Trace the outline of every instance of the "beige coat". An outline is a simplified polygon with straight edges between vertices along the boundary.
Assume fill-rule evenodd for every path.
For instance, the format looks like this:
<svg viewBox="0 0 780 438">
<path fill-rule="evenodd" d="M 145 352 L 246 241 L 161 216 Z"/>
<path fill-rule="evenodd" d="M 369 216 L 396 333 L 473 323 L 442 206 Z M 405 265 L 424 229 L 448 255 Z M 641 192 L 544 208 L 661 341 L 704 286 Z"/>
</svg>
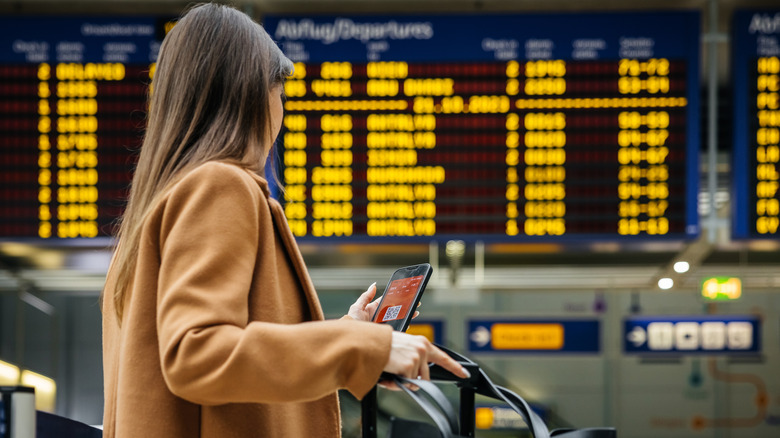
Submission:
<svg viewBox="0 0 780 438">
<path fill-rule="evenodd" d="M 269 194 L 266 181 L 236 165 L 208 162 L 188 174 L 169 191 L 149 215 L 144 226 L 136 272 L 125 302 L 123 321 L 120 328 L 113 304 L 114 276 L 109 268 L 103 310 L 104 383 L 105 387 L 104 438 L 340 437 L 340 420 L 336 389 L 344 388 L 361 398 L 376 382 L 389 357 L 391 330 L 389 326 L 351 320 L 323 321 L 323 313 L 302 258 L 279 205 Z"/>
</svg>

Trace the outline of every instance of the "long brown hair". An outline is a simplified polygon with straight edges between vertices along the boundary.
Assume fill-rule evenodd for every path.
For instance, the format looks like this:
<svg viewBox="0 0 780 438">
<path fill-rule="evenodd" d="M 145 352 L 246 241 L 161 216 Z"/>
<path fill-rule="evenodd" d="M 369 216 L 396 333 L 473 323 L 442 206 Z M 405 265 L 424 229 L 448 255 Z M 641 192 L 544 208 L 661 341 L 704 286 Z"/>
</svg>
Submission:
<svg viewBox="0 0 780 438">
<path fill-rule="evenodd" d="M 166 36 L 161 46 L 152 83 L 146 131 L 130 189 L 128 204 L 119 224 L 112 270 L 116 270 L 116 284 L 113 299 L 118 319 L 122 320 L 124 299 L 135 270 L 141 232 L 145 219 L 168 188 L 189 171 L 210 160 L 232 162 L 262 174 L 265 160 L 272 146 L 269 96 L 274 87 L 282 85 L 284 79 L 292 73 L 292 64 L 282 53 L 261 26 L 240 11 L 227 6 L 209 3 L 198 5 L 188 11 Z"/>
</svg>

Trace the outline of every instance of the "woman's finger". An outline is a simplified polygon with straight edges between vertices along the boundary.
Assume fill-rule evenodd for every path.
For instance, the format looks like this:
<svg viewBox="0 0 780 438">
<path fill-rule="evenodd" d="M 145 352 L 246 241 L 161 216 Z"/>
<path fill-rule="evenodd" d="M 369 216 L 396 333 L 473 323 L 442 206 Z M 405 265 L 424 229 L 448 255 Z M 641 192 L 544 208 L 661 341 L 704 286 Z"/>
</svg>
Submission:
<svg viewBox="0 0 780 438">
<path fill-rule="evenodd" d="M 371 301 L 374 297 L 376 293 L 376 282 L 372 283 L 366 291 L 359 297 L 356 303 L 360 305 L 361 309 L 364 309 Z"/>
<path fill-rule="evenodd" d="M 377 384 L 380 386 L 386 389 L 394 391 L 400 391 L 400 389 L 394 381 L 386 380 L 382 380 Z"/>
<path fill-rule="evenodd" d="M 370 315 L 371 318 L 375 314 L 379 304 L 376 300 L 366 306 L 365 309 Z"/>
<path fill-rule="evenodd" d="M 439 349 L 431 344 L 430 347 L 428 357 L 428 361 L 441 366 L 456 375 L 462 378 L 467 378 L 471 377 L 469 372 L 456 361 Z"/>
<path fill-rule="evenodd" d="M 430 372 L 428 364 L 428 360 L 423 360 L 425 361 L 421 361 L 420 367 L 418 371 L 418 378 L 420 378 L 424 380 L 430 380 Z"/>
</svg>

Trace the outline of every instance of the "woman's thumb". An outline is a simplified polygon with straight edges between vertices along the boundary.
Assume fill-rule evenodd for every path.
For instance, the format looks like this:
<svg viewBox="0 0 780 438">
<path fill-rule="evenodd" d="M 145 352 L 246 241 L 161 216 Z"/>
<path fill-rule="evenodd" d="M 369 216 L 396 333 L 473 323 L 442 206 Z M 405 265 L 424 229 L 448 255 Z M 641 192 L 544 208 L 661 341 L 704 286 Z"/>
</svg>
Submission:
<svg viewBox="0 0 780 438">
<path fill-rule="evenodd" d="M 372 283 L 366 291 L 359 297 L 358 301 L 363 309 L 371 300 L 372 300 L 376 293 L 376 282 Z"/>
</svg>

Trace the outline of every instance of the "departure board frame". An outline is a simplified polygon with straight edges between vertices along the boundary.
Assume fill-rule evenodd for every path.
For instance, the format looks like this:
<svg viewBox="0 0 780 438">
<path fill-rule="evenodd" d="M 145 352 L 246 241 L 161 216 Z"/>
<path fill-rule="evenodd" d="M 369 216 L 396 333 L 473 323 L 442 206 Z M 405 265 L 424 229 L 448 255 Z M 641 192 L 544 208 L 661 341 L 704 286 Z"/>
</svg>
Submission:
<svg viewBox="0 0 780 438">
<path fill-rule="evenodd" d="M 495 15 L 265 17 L 264 27 L 295 62 L 306 52 L 311 72 L 322 73 L 322 62 L 329 63 L 331 78 L 316 85 L 323 94 L 314 100 L 366 105 L 406 105 L 410 112 L 388 107 L 378 113 L 399 115 L 371 120 L 377 134 L 372 141 L 397 142 L 411 137 L 414 151 L 377 149 L 370 159 L 408 165 L 400 179 L 423 181 L 418 184 L 379 184 L 370 191 L 365 185 L 349 192 L 364 203 L 354 208 L 358 223 L 348 235 L 331 226 L 329 238 L 297 232 L 299 240 L 321 242 L 418 242 L 453 238 L 491 242 L 688 239 L 698 236 L 699 64 L 700 18 L 698 12 L 645 12 L 639 13 Z M 6 30 L 0 40 L 0 66 L 5 84 L 0 93 L 3 146 L 0 240 L 41 239 L 64 242 L 110 235 L 112 223 L 121 212 L 143 127 L 148 86 L 163 34 L 173 24 L 169 17 L 4 17 L 0 23 Z M 295 121 L 300 78 L 292 77 L 287 83 L 285 127 L 277 143 L 278 171 L 286 192 L 273 191 L 285 205 L 294 232 L 299 229 L 300 206 L 290 207 L 301 188 L 284 179 L 302 154 L 291 154 L 286 135 L 305 133 Z M 371 99 L 339 99 L 339 63 L 354 63 L 366 76 L 369 62 L 384 63 L 377 81 Z M 584 162 L 567 169 L 543 161 L 563 159 L 568 163 L 585 154 L 606 155 L 583 148 L 590 137 L 601 143 L 614 142 L 619 135 L 627 165 L 606 168 Z M 279 22 L 295 18 L 305 24 L 287 31 L 317 34 L 317 23 L 340 23 L 330 30 L 353 34 L 314 46 L 276 36 Z M 350 141 L 363 142 L 363 150 L 350 150 L 357 170 L 347 178 L 365 182 L 368 176 L 368 112 L 354 120 L 365 131 Z M 402 65 L 416 73 L 409 85 L 419 91 L 401 97 L 376 95 L 396 81 L 391 70 Z M 368 197 L 383 200 L 372 205 L 372 216 L 395 214 L 398 223 L 391 233 L 367 233 Z M 313 164 L 346 159 L 337 147 L 326 157 L 320 151 L 307 151 L 297 172 L 313 178 Z M 603 208 L 605 197 L 614 211 L 599 214 L 577 233 L 566 222 L 569 213 L 584 215 Z M 594 76 L 603 94 L 590 95 L 576 81 L 566 82 L 576 73 Z M 346 118 L 330 117 L 326 123 L 331 142 L 344 140 Z M 316 215 L 343 217 L 353 214 L 353 208 L 342 205 L 319 206 Z M 345 193 L 344 184 L 322 184 L 315 190 L 334 200 Z M 586 192 L 601 179 L 616 179 L 612 172 L 627 175 L 627 180 Z M 539 224 L 534 235 L 524 235 L 522 219 L 528 215 Z M 593 116 L 568 118 L 568 109 L 589 106 Z M 313 230 L 313 204 L 304 205 L 307 230 Z M 373 178 L 400 178 L 382 169 L 372 169 Z M 312 123 L 322 128 L 323 116 L 346 115 L 320 112 Z M 446 142 L 460 144 L 462 154 L 446 150 Z M 604 217 L 613 222 L 609 231 L 597 228 Z M 560 197 L 577 198 L 580 204 L 564 205 Z M 535 65 L 537 76 L 524 77 L 527 66 Z M 470 208 L 479 201 L 487 205 L 485 213 Z M 539 144 L 526 149 L 526 133 Z M 436 113 L 447 97 L 448 114 Z M 536 197 L 531 208 L 522 201 L 529 195 Z M 613 132 L 598 132 L 599 126 L 612 126 Z M 493 178 L 493 186 L 480 186 L 482 180 Z M 573 138 L 580 138 L 579 150 L 571 147 Z M 513 220 L 515 236 L 505 233 Z M 528 174 L 537 181 L 520 183 Z M 446 72 L 461 72 L 448 81 Z M 576 183 L 563 188 L 562 178 Z M 302 192 L 314 194 L 310 183 Z M 525 165 L 524 160 L 537 160 L 536 165 Z M 649 74 L 667 69 L 671 74 Z M 620 86 L 629 92 L 615 94 Z M 303 85 L 310 94 L 313 84 Z M 455 93 L 442 94 L 450 86 Z"/>
<path fill-rule="evenodd" d="M 263 25 L 300 69 L 286 84 L 285 128 L 277 143 L 288 220 L 298 239 L 318 241 L 419 241 L 452 238 L 500 242 L 604 240 L 689 239 L 698 236 L 699 72 L 700 20 L 699 12 L 571 14 L 394 16 L 328 16 L 266 15 Z M 593 154 L 626 160 L 625 165 L 600 166 L 582 159 L 576 167 L 568 164 L 589 152 L 582 146 L 589 142 L 615 142 L 612 152 L 597 147 Z M 612 136 L 599 128 L 588 132 L 588 124 L 613 125 Z M 598 182 L 614 171 L 612 188 Z M 588 106 L 588 114 L 570 118 L 571 112 Z M 590 73 L 598 91 L 584 89 Z M 580 140 L 566 150 L 566 137 Z M 653 98 L 665 103 L 653 107 L 647 103 Z M 609 229 L 597 225 L 603 220 L 612 221 Z M 499 172 L 498 182 L 483 183 Z M 667 222 L 664 212 L 671 211 L 675 218 Z M 481 212 L 470 207 L 484 201 Z M 667 162 L 655 153 L 670 154 Z M 568 82 L 578 73 L 582 80 Z M 627 178 L 618 183 L 617 172 Z M 560 184 L 570 177 L 573 185 Z"/>
<path fill-rule="evenodd" d="M 734 132 L 732 182 L 732 236 L 737 239 L 751 239 L 778 238 L 780 233 L 780 133 L 780 10 L 735 10 L 732 31 L 732 49 L 734 100 L 733 110 Z"/>
</svg>

